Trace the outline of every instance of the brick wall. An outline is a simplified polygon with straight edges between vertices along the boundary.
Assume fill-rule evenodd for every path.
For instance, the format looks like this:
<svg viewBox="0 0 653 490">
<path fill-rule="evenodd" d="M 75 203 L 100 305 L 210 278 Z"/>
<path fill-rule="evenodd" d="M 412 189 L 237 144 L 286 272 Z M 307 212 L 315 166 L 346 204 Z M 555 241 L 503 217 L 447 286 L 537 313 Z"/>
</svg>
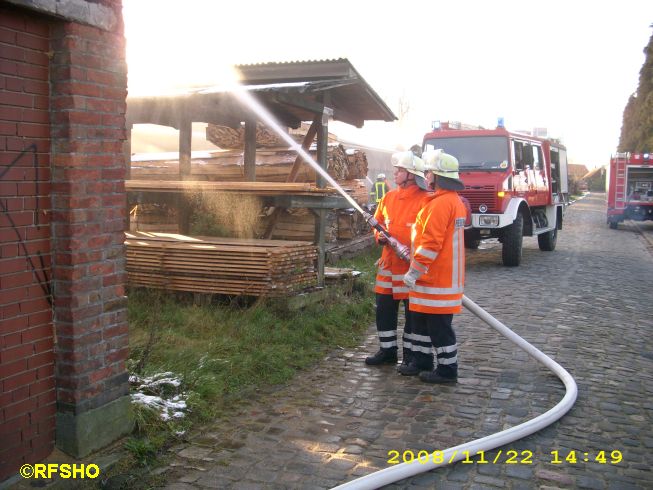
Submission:
<svg viewBox="0 0 653 490">
<path fill-rule="evenodd" d="M 49 293 L 51 272 L 50 228 L 50 177 L 49 75 L 49 24 L 45 18 L 0 6 L 0 442 L 0 481 L 11 475 L 22 463 L 38 461 L 51 452 L 55 438 L 55 392 L 53 327 Z"/>
<path fill-rule="evenodd" d="M 50 453 L 54 445 L 79 458 L 109 443 L 130 429 L 127 373 L 125 366 L 128 344 L 123 243 L 126 212 L 124 144 L 127 76 L 120 0 L 89 0 L 86 10 L 73 11 L 75 15 L 87 14 L 87 18 L 66 21 L 50 15 L 50 9 L 61 4 L 47 1 L 28 0 L 23 7 L 0 5 L 0 481 L 16 475 L 21 464 L 38 462 Z"/>
</svg>

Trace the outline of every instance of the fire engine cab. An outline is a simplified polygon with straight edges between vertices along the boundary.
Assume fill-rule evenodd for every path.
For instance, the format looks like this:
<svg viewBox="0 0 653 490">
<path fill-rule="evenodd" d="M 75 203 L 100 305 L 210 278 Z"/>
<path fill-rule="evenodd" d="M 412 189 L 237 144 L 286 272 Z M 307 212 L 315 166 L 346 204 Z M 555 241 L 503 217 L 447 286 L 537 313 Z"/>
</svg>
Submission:
<svg viewBox="0 0 653 490">
<path fill-rule="evenodd" d="M 648 153 L 618 153 L 611 158 L 608 178 L 606 179 L 607 187 L 607 222 L 611 229 L 617 229 L 619 223 L 627 219 L 638 221 L 653 220 L 653 156 Z"/>
<path fill-rule="evenodd" d="M 562 229 L 563 215 L 568 202 L 567 157 L 566 148 L 557 141 L 506 130 L 501 123 L 496 129 L 488 129 L 447 122 L 434 124 L 433 130 L 424 136 L 423 149 L 442 149 L 459 160 L 461 178 L 466 188 L 458 193 L 467 198 L 472 208 L 472 226 L 465 231 L 465 245 L 469 248 L 478 248 L 481 239 L 496 238 L 502 243 L 502 261 L 505 266 L 517 266 L 521 263 L 523 236 L 537 236 L 539 248 L 544 251 L 554 251 L 556 244 L 558 230 Z"/>
</svg>

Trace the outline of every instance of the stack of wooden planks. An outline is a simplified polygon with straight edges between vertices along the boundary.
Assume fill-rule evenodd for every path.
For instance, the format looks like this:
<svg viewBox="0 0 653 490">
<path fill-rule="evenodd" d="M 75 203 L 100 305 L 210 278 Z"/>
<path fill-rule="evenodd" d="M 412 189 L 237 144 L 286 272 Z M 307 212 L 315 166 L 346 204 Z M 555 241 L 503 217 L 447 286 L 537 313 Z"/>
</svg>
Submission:
<svg viewBox="0 0 653 490">
<path fill-rule="evenodd" d="M 261 296 L 278 297 L 316 285 L 317 279 L 315 264 L 317 257 L 316 247 L 308 242 L 207 237 L 194 237 L 161 233 L 126 232 L 126 265 L 129 285 L 177 291 L 232 295 Z"/>
<path fill-rule="evenodd" d="M 133 206 L 130 210 L 129 224 L 131 231 L 154 231 L 172 233 L 177 233 L 179 230 L 178 216 L 176 208 L 163 203 L 145 203 Z"/>
<path fill-rule="evenodd" d="M 191 180 L 201 180 L 225 182 L 236 182 L 244 180 L 244 160 L 242 150 L 228 150 L 224 151 L 202 152 L 191 157 Z M 256 181 L 265 182 L 286 182 L 297 156 L 296 152 L 285 147 L 256 150 Z M 367 174 L 367 161 L 364 153 L 359 150 L 346 150 L 341 144 L 330 144 L 327 153 L 327 171 L 336 181 L 356 179 L 364 179 Z M 166 158 L 167 155 L 161 155 L 149 161 L 146 156 L 135 157 L 131 164 L 131 179 L 140 180 L 177 180 L 179 173 L 178 157 Z M 315 182 L 316 172 L 309 164 L 302 162 L 294 182 Z M 316 150 L 314 146 L 309 152 L 315 160 Z"/>
<path fill-rule="evenodd" d="M 141 191 L 169 192 L 176 193 L 199 192 L 245 192 L 260 195 L 281 195 L 285 194 L 306 195 L 328 195 L 337 193 L 334 189 L 326 188 L 318 188 L 308 183 L 284 183 L 262 182 L 219 182 L 166 180 L 162 181 L 136 180 L 126 180 L 125 185 L 126 190 L 134 192 Z"/>
<path fill-rule="evenodd" d="M 350 240 L 357 237 L 365 235 L 370 233 L 370 227 L 359 212 L 352 210 L 348 211 L 346 210 L 339 210 L 337 217 L 337 240 Z"/>
<path fill-rule="evenodd" d="M 281 210 L 277 217 L 271 238 L 285 240 L 299 240 L 313 242 L 315 238 L 316 217 L 308 208 L 291 208 Z M 329 210 L 326 214 L 325 233 L 325 242 L 332 242 L 337 240 L 337 211 L 333 210 Z M 268 222 L 266 218 L 262 218 L 260 224 L 261 228 L 260 233 L 267 228 Z"/>
</svg>

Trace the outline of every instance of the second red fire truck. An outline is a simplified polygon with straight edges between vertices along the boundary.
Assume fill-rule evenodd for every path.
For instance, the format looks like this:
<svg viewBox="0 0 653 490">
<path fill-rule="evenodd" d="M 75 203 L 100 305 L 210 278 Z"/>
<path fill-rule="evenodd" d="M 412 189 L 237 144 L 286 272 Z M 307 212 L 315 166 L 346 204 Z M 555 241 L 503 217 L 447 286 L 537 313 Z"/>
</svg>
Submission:
<svg viewBox="0 0 653 490">
<path fill-rule="evenodd" d="M 423 149 L 441 149 L 457 158 L 460 166 L 460 177 L 465 185 L 465 190 L 459 193 L 468 199 L 472 208 L 472 226 L 465 231 L 465 243 L 468 248 L 478 248 L 481 239 L 496 238 L 502 243 L 502 261 L 505 266 L 517 266 L 521 263 L 523 236 L 537 236 L 539 248 L 544 251 L 553 251 L 556 245 L 558 230 L 562 229 L 564 211 L 568 201 L 567 158 L 566 148 L 557 141 L 506 130 L 501 124 L 495 129 L 474 128 L 456 123 L 434 123 L 434 129 L 424 136 Z"/>
<path fill-rule="evenodd" d="M 627 219 L 638 221 L 653 220 L 653 156 L 648 153 L 618 153 L 611 158 L 608 178 L 606 179 L 608 208 L 607 213 L 607 221 L 610 228 L 617 229 L 619 223 Z"/>
</svg>

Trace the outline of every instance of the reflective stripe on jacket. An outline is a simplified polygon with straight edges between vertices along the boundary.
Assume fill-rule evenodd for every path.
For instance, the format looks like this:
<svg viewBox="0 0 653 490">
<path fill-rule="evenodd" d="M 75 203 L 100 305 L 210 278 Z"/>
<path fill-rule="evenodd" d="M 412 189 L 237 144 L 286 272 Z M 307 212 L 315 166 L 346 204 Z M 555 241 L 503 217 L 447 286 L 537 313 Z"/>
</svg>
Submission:
<svg viewBox="0 0 653 490">
<path fill-rule="evenodd" d="M 404 188 L 399 187 L 388 192 L 379 204 L 375 213 L 375 218 L 391 235 L 404 245 L 409 246 L 412 229 L 416 216 L 429 194 L 415 185 Z M 379 263 L 379 267 L 376 278 L 375 292 L 381 294 L 392 294 L 395 299 L 408 299 L 408 289 L 403 281 L 403 275 L 407 272 L 409 264 L 398 257 L 390 246 L 384 246 Z M 375 230 L 375 236 L 378 240 L 379 233 Z"/>
<path fill-rule="evenodd" d="M 417 215 L 411 245 L 411 267 L 423 273 L 410 293 L 410 310 L 430 314 L 446 314 L 461 312 L 465 270 L 464 229 L 466 217 L 466 209 L 456 192 L 440 189 L 429 200 Z"/>
<path fill-rule="evenodd" d="M 374 190 L 372 194 L 377 205 L 382 199 L 389 191 L 388 186 L 385 181 L 376 181 L 374 185 Z"/>
</svg>

